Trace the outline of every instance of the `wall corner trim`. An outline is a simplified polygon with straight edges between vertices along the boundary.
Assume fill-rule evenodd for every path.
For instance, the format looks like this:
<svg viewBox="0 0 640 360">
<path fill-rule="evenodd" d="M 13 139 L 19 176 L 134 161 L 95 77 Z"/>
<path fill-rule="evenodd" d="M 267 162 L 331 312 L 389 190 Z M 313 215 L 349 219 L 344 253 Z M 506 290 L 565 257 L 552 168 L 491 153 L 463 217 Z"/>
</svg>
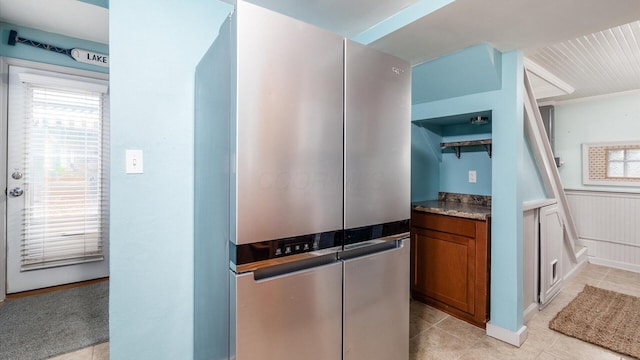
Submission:
<svg viewBox="0 0 640 360">
<path fill-rule="evenodd" d="M 528 334 L 528 328 L 524 325 L 516 332 L 511 331 L 488 322 L 486 325 L 486 335 L 490 336 L 514 346 L 519 347 L 526 341 Z"/>
</svg>

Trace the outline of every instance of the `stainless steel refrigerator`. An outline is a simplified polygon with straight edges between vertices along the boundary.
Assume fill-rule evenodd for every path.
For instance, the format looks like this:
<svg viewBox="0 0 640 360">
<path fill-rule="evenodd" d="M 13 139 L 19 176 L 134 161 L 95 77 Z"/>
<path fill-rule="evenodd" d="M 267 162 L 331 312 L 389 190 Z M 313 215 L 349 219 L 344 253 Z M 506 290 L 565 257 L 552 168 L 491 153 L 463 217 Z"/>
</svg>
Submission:
<svg viewBox="0 0 640 360">
<path fill-rule="evenodd" d="M 405 61 L 383 54 L 329 32 L 246 2 L 237 2 L 235 11 L 223 25 L 218 36 L 196 70 L 195 173 L 195 302 L 195 359 L 399 359 L 408 357 L 409 285 L 408 221 L 410 209 L 409 190 L 410 137 L 410 67 Z"/>
</svg>

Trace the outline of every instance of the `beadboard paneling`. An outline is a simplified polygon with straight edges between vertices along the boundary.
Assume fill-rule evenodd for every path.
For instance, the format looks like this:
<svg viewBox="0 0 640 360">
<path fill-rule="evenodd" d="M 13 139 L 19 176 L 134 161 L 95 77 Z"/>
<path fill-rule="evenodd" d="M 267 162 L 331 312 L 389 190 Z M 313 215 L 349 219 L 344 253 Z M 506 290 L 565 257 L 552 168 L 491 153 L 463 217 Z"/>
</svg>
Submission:
<svg viewBox="0 0 640 360">
<path fill-rule="evenodd" d="M 589 259 L 591 262 L 625 269 L 640 272 L 640 193 L 630 193 L 578 190 L 565 190 L 575 220 L 581 244 L 588 248 Z"/>
</svg>

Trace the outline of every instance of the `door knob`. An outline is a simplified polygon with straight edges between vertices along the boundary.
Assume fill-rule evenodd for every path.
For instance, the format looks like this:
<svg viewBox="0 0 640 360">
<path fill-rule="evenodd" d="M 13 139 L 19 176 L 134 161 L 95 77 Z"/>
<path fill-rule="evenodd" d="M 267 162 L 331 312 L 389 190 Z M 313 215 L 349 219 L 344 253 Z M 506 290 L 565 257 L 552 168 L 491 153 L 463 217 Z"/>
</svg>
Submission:
<svg viewBox="0 0 640 360">
<path fill-rule="evenodd" d="M 22 178 L 23 176 L 23 174 L 21 172 L 17 171 L 15 172 L 13 172 L 11 176 L 12 176 L 13 179 L 18 180 Z"/>
<path fill-rule="evenodd" d="M 9 191 L 9 194 L 14 197 L 18 197 L 22 195 L 24 191 L 19 187 L 15 187 Z"/>
</svg>

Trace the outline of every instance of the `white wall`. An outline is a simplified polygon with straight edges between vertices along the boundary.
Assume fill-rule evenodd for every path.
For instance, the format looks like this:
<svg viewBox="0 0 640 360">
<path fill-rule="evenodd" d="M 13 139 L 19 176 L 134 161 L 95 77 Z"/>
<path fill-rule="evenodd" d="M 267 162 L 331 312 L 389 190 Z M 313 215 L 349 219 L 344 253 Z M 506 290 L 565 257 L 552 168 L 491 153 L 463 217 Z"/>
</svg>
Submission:
<svg viewBox="0 0 640 360">
<path fill-rule="evenodd" d="M 640 187 L 608 187 L 594 185 L 586 186 L 582 184 L 582 165 L 581 144 L 592 142 L 627 141 L 640 141 L 640 91 L 634 93 L 574 102 L 561 103 L 555 106 L 555 155 L 561 157 L 564 164 L 559 170 L 565 188 L 574 189 L 607 190 L 629 192 L 640 192 Z"/>
<path fill-rule="evenodd" d="M 640 193 L 619 193 L 599 191 L 569 190 L 567 195 L 579 234 L 579 244 L 588 248 L 589 262 L 633 271 L 640 272 L 640 222 Z"/>
<path fill-rule="evenodd" d="M 588 247 L 589 262 L 596 263 L 640 272 L 640 236 L 638 232 L 637 221 L 640 217 L 640 186 L 603 186 L 582 184 L 582 158 L 581 143 L 623 141 L 640 141 L 640 91 L 627 93 L 558 104 L 555 108 L 556 122 L 556 156 L 560 156 L 565 163 L 560 169 L 560 173 L 572 211 L 580 239 L 579 244 Z"/>
</svg>

